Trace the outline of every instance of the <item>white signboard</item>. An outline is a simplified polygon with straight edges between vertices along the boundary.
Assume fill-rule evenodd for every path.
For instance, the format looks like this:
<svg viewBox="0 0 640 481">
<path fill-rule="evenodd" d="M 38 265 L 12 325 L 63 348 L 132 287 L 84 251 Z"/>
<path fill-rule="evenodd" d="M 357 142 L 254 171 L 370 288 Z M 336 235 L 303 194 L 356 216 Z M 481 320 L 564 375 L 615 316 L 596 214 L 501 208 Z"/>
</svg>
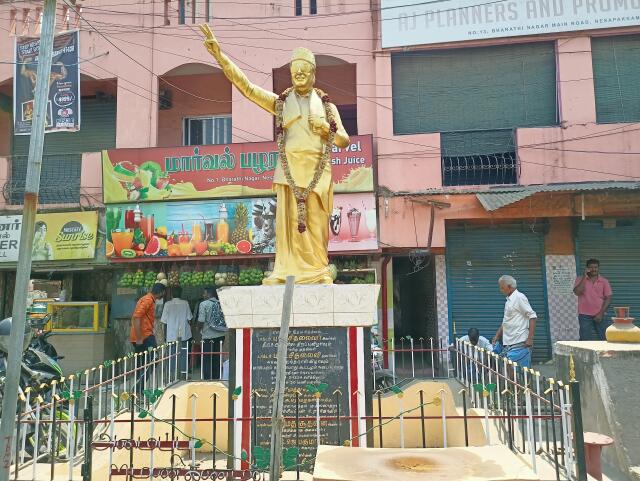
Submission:
<svg viewBox="0 0 640 481">
<path fill-rule="evenodd" d="M 572 294 L 575 278 L 575 273 L 569 267 L 564 266 L 552 265 L 552 289 L 555 294 L 563 295 Z"/>
<path fill-rule="evenodd" d="M 386 48 L 425 44 L 542 34 L 549 33 L 640 25 L 640 0 L 496 0 L 492 1 L 474 0 L 445 0 L 436 2 L 416 0 L 382 0 L 382 47 Z"/>
<path fill-rule="evenodd" d="M 22 215 L 15 215 L 13 216 L 0 216 L 0 262 L 17 262 L 18 257 L 22 220 Z"/>
</svg>

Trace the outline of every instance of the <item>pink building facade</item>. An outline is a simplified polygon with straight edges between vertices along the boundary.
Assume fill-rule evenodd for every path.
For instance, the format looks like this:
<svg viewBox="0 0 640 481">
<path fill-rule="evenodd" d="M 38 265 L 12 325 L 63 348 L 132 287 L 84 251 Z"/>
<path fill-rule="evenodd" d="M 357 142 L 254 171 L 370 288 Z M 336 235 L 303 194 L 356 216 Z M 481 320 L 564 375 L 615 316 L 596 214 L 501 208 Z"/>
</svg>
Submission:
<svg viewBox="0 0 640 481">
<path fill-rule="evenodd" d="M 58 3 L 58 30 L 80 28 L 82 97 L 115 102 L 115 113 L 109 124 L 114 133 L 94 149 L 83 150 L 79 196 L 71 203 L 102 207 L 99 191 L 102 184 L 99 150 L 103 148 L 162 147 L 185 145 L 189 119 L 230 118 L 230 132 L 220 134 L 225 142 L 273 141 L 273 118 L 234 90 L 204 48 L 197 24 L 209 20 L 224 50 L 258 86 L 279 92 L 288 86 L 286 68 L 292 48 L 305 45 L 317 54 L 318 87 L 326 91 L 338 106 L 351 134 L 373 134 L 376 157 L 379 255 L 393 260 L 382 261 L 379 274 L 385 285 L 382 310 L 384 338 L 404 336 L 446 338 L 462 334 L 475 321 L 489 339 L 500 319 L 501 302 L 493 274 L 508 273 L 523 277 L 546 321 L 541 328 L 539 359 L 550 357 L 552 339 L 576 337 L 575 300 L 566 287 L 585 258 L 603 256 L 588 240 L 611 237 L 621 239 L 633 238 L 639 227 L 640 197 L 634 189 L 640 177 L 640 139 L 635 121 L 615 122 L 599 120 L 592 40 L 624 35 L 637 40 L 639 26 L 549 33 L 539 35 L 416 44 L 383 49 L 384 3 L 359 3 L 335 0 L 277 2 L 228 2 L 177 0 L 115 3 L 109 0 Z M 511 155 L 512 182 L 462 184 L 446 181 L 445 164 L 451 157 L 442 151 L 441 129 L 429 127 L 399 128 L 402 99 L 400 70 L 394 70 L 400 56 L 413 53 L 456 57 L 458 50 L 480 49 L 476 59 L 495 49 L 538 44 L 552 45 L 551 85 L 543 94 L 555 102 L 554 120 L 547 125 L 508 124 L 514 135 Z M 0 51 L 4 53 L 0 67 L 0 94 L 12 98 L 14 35 L 37 35 L 40 5 L 36 2 L 14 2 L 0 6 Z M 10 111 L 0 109 L 0 179 L 11 179 L 11 159 L 15 154 Z M 603 261 L 603 274 L 616 262 L 640 262 L 632 248 L 625 243 L 615 247 L 609 266 Z M 458 156 L 457 169 L 482 169 L 482 151 Z M 414 102 L 428 110 L 441 96 L 417 89 Z M 478 82 L 487 85 L 501 80 L 500 70 L 478 75 Z M 634 278 L 617 289 L 621 293 L 640 281 Z M 0 210 L 20 208 L 0 198 Z M 538 98 L 527 98 L 532 112 Z M 409 278 L 413 290 L 401 291 Z M 488 170 L 505 167 L 489 164 Z M 417 75 L 414 85 L 423 85 Z"/>
</svg>

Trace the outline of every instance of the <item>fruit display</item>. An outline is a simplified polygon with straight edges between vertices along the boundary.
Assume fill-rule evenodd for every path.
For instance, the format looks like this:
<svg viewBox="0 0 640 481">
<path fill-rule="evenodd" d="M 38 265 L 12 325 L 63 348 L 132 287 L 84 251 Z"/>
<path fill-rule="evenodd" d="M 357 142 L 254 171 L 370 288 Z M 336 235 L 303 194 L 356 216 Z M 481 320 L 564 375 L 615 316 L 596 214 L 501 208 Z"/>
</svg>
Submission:
<svg viewBox="0 0 640 481">
<path fill-rule="evenodd" d="M 160 241 L 158 237 L 157 236 L 153 236 L 148 242 L 145 249 L 144 250 L 144 255 L 149 256 L 158 256 L 160 253 Z"/>
<path fill-rule="evenodd" d="M 210 206 L 188 206 L 189 211 L 184 211 L 185 207 L 181 204 L 162 203 L 152 204 L 132 204 L 122 207 L 112 208 L 107 219 L 108 244 L 105 253 L 111 258 L 134 258 L 139 257 L 154 258 L 166 256 L 171 257 L 199 257 L 223 255 L 247 255 L 264 252 L 264 235 L 260 234 L 262 227 L 255 223 L 255 200 L 232 200 L 227 203 L 218 203 L 218 208 L 212 211 Z M 149 160 L 143 169 L 137 169 L 145 175 L 147 185 L 152 186 L 154 182 L 166 181 L 157 164 Z M 264 206 L 259 210 L 264 216 Z"/>
<path fill-rule="evenodd" d="M 215 279 L 215 271 L 211 270 L 209 270 L 204 273 L 202 286 L 210 286 L 214 285 Z"/>
<path fill-rule="evenodd" d="M 156 279 L 157 273 L 153 271 L 147 271 L 145 274 L 143 287 L 147 288 L 151 288 L 156 283 Z"/>
<path fill-rule="evenodd" d="M 242 203 L 238 203 L 235 209 L 234 222 L 235 227 L 231 234 L 230 239 L 230 243 L 235 246 L 240 241 L 249 239 L 249 232 L 247 228 L 248 223 L 249 213 L 246 205 Z"/>
<path fill-rule="evenodd" d="M 143 287 L 145 278 L 144 276 L 144 272 L 140 269 L 138 269 L 133 276 L 133 280 L 130 286 L 136 288 Z"/>
<path fill-rule="evenodd" d="M 250 268 L 241 270 L 238 283 L 242 286 L 255 285 L 261 285 L 264 277 L 264 274 L 262 270 L 258 268 Z"/>
<path fill-rule="evenodd" d="M 239 274 L 234 272 L 228 272 L 227 275 L 226 281 L 226 285 L 231 286 L 235 286 L 239 284 Z"/>
<path fill-rule="evenodd" d="M 214 283 L 216 287 L 221 287 L 227 285 L 227 278 L 228 274 L 225 272 L 219 272 L 215 274 L 214 279 Z"/>
<path fill-rule="evenodd" d="M 222 243 L 221 246 L 222 253 L 227 255 L 231 255 L 237 253 L 238 251 L 237 247 L 233 244 L 229 243 Z"/>
<path fill-rule="evenodd" d="M 134 280 L 134 274 L 130 272 L 125 272 L 119 280 L 118 283 L 118 287 L 122 287 L 127 288 L 132 287 Z"/>
<path fill-rule="evenodd" d="M 179 285 L 182 287 L 189 287 L 193 285 L 192 282 L 192 277 L 193 273 L 186 271 L 184 271 L 180 273 L 179 280 Z"/>
<path fill-rule="evenodd" d="M 168 277 L 168 283 L 169 287 L 178 287 L 180 284 L 180 275 L 178 271 L 174 268 L 169 272 Z"/>
</svg>

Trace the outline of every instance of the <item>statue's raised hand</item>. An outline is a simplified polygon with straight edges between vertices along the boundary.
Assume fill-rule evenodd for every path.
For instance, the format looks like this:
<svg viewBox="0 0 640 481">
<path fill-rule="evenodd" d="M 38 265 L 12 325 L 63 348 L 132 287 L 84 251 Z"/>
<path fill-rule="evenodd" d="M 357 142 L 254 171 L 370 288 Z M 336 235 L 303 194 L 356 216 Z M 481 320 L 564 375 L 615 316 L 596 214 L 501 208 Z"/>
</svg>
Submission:
<svg viewBox="0 0 640 481">
<path fill-rule="evenodd" d="M 208 52 L 217 59 L 219 59 L 221 54 L 220 45 L 211 29 L 208 24 L 202 24 L 198 26 L 205 37 L 204 44 Z"/>
</svg>

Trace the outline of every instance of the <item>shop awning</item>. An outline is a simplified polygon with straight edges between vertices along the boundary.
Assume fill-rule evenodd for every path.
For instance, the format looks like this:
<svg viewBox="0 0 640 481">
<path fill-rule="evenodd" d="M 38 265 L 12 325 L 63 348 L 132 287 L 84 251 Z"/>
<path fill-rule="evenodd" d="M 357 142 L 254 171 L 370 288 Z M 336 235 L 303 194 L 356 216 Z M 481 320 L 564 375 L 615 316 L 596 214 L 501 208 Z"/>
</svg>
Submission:
<svg viewBox="0 0 640 481">
<path fill-rule="evenodd" d="M 615 190 L 640 190 L 640 182 L 617 182 L 601 182 L 567 183 L 541 185 L 521 186 L 515 187 L 511 190 L 499 189 L 476 193 L 476 197 L 487 211 L 494 211 L 506 206 L 522 200 L 538 193 L 549 192 L 585 192 Z"/>
<path fill-rule="evenodd" d="M 640 190 L 640 181 L 604 181 L 602 182 L 585 182 L 527 185 L 493 186 L 467 188 L 463 187 L 447 187 L 436 189 L 430 189 L 414 192 L 394 192 L 386 191 L 382 195 L 401 196 L 442 195 L 452 195 L 475 194 L 482 205 L 487 211 L 491 212 L 525 199 L 535 194 L 545 192 L 588 192 L 618 190 L 625 190 L 629 191 Z"/>
</svg>

